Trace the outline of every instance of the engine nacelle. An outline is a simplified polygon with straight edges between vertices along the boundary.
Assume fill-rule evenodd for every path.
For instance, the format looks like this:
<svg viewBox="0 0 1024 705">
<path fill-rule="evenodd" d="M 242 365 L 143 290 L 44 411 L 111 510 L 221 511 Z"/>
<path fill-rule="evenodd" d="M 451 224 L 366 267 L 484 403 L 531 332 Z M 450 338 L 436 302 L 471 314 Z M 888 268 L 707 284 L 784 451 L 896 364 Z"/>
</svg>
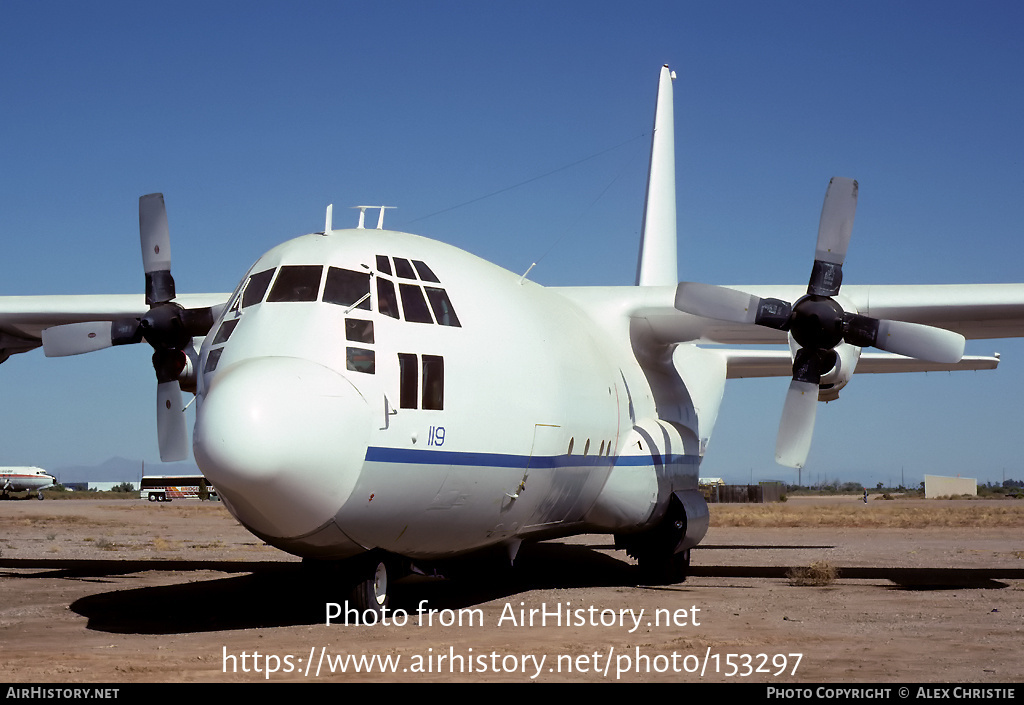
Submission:
<svg viewBox="0 0 1024 705">
<path fill-rule="evenodd" d="M 845 343 L 841 343 L 833 349 L 836 354 L 836 364 L 832 369 L 822 376 L 819 385 L 819 401 L 833 401 L 839 397 L 839 392 L 850 380 L 854 372 L 861 353 L 861 348 Z"/>
</svg>

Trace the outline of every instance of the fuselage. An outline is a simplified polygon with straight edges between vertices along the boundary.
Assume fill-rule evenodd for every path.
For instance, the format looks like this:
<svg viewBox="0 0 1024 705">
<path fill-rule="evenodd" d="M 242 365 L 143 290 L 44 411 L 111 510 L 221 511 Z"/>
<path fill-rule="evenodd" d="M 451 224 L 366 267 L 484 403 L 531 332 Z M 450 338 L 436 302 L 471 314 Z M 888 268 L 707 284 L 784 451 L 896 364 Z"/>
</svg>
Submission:
<svg viewBox="0 0 1024 705">
<path fill-rule="evenodd" d="M 55 477 L 47 473 L 44 469 L 36 467 L 0 467 L 0 489 L 5 493 L 23 491 L 37 491 L 54 485 L 56 481 Z"/>
<path fill-rule="evenodd" d="M 597 322 L 593 311 L 555 289 L 548 289 L 451 246 L 414 235 L 384 230 L 352 229 L 302 236 L 270 250 L 253 265 L 203 344 L 200 356 L 194 449 L 197 462 L 238 520 L 270 543 L 302 556 L 342 558 L 376 548 L 415 558 L 443 557 L 525 538 L 568 534 L 584 530 L 636 531 L 658 518 L 673 490 L 696 487 L 700 441 L 684 426 L 659 420 L 649 372 L 642 369 L 630 341 L 629 318 L 618 311 Z"/>
</svg>

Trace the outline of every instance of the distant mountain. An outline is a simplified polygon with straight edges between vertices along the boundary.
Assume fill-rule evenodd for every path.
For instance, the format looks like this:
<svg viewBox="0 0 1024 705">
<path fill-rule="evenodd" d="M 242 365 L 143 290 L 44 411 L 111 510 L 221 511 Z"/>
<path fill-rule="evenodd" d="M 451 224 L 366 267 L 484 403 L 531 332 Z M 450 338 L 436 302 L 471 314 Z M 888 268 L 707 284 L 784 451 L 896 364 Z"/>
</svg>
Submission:
<svg viewBox="0 0 1024 705">
<path fill-rule="evenodd" d="M 114 457 L 96 465 L 86 465 L 64 466 L 48 470 L 62 483 L 83 482 L 131 482 L 138 488 L 142 473 L 158 475 L 185 474 L 199 474 L 198 467 L 193 463 L 157 463 L 144 465 L 143 461 L 118 457 Z"/>
</svg>

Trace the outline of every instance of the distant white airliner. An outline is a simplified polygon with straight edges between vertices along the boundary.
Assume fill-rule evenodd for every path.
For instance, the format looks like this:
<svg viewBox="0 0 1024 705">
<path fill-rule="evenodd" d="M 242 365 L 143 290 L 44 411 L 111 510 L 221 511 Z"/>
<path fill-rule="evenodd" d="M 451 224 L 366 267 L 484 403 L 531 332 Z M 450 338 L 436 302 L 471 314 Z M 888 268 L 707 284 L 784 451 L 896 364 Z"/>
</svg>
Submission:
<svg viewBox="0 0 1024 705">
<path fill-rule="evenodd" d="M 159 444 L 163 460 L 183 459 L 189 451 L 180 389 L 197 393 L 194 458 L 234 516 L 255 535 L 286 551 L 319 562 L 342 561 L 358 608 L 381 610 L 388 604 L 388 582 L 416 565 L 502 545 L 513 559 L 521 542 L 588 532 L 605 533 L 637 560 L 649 581 L 679 582 L 708 526 L 708 510 L 697 477 L 728 378 L 783 375 L 792 379 L 783 407 L 777 450 L 779 462 L 801 467 L 808 453 L 817 401 L 834 399 L 855 373 L 995 368 L 997 357 L 962 357 L 965 338 L 1024 336 L 1024 285 L 928 286 L 842 286 L 842 266 L 851 232 L 858 186 L 852 179 L 832 178 L 825 197 L 809 286 L 725 288 L 677 280 L 672 73 L 664 67 L 660 77 L 636 285 L 625 287 L 547 288 L 444 243 L 401 232 L 363 228 L 363 206 L 356 229 L 334 229 L 329 209 L 324 231 L 288 240 L 259 258 L 232 294 L 176 296 L 170 269 L 170 244 L 162 194 L 141 197 L 140 221 L 147 296 L 0 298 L 0 327 L 5 355 L 44 345 L 46 355 L 70 355 L 144 340 L 151 345 L 158 384 Z M 704 347 L 708 345 L 779 344 L 779 350 Z"/>
<path fill-rule="evenodd" d="M 56 481 L 55 477 L 46 473 L 44 469 L 37 467 L 21 467 L 1 466 L 0 471 L 0 498 L 9 500 L 11 492 L 27 491 L 31 492 L 35 491 L 39 500 L 43 500 L 42 490 L 54 485 Z"/>
</svg>

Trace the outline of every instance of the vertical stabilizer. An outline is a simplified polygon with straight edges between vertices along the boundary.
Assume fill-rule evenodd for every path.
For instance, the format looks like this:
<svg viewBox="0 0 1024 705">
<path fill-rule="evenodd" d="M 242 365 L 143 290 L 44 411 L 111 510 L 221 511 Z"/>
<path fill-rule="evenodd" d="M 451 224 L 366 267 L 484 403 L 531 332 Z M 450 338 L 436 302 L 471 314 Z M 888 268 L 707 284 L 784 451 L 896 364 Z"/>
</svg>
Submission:
<svg viewBox="0 0 1024 705">
<path fill-rule="evenodd" d="M 637 273 L 636 284 L 642 286 L 675 286 L 678 282 L 675 183 L 673 95 L 672 82 L 676 75 L 665 65 L 661 68 L 652 142 L 652 146 Z"/>
</svg>

